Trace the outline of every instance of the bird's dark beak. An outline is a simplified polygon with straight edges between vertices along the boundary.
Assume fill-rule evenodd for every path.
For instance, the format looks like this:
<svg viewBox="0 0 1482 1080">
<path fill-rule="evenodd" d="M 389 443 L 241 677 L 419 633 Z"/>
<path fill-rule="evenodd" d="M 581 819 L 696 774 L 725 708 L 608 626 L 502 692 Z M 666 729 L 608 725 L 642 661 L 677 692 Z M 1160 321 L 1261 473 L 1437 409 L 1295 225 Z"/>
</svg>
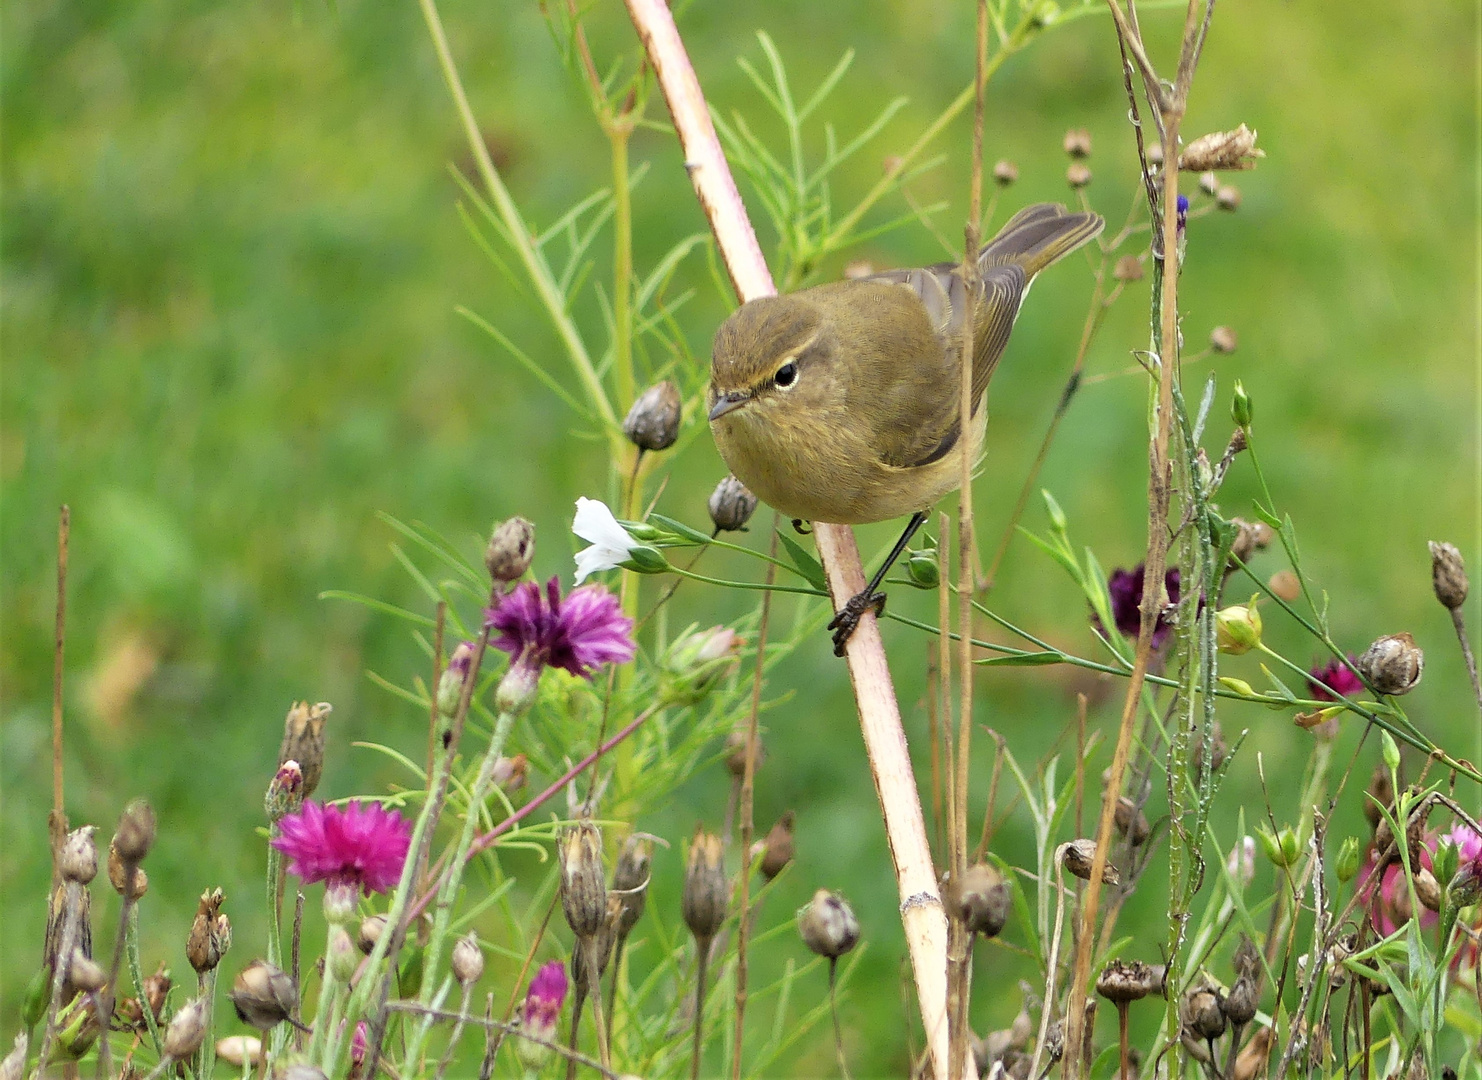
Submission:
<svg viewBox="0 0 1482 1080">
<path fill-rule="evenodd" d="M 748 393 L 741 391 L 736 391 L 720 395 L 710 409 L 708 418 L 712 422 L 732 411 L 742 407 L 752 399 Z"/>
</svg>

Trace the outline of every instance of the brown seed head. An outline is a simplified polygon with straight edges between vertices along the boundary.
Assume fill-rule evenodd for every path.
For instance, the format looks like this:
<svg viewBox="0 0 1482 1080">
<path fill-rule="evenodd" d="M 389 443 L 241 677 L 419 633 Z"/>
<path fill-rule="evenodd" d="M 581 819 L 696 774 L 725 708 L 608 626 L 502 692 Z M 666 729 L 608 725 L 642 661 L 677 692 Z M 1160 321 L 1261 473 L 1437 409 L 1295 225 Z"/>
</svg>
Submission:
<svg viewBox="0 0 1482 1080">
<path fill-rule="evenodd" d="M 1264 1027 L 1257 1030 L 1248 1041 L 1237 1057 L 1232 1073 L 1231 1080 L 1257 1080 L 1257 1077 L 1264 1076 L 1269 1066 L 1269 1058 L 1273 1041 L 1273 1034 L 1270 1028 Z"/>
<path fill-rule="evenodd" d="M 215 969 L 231 944 L 231 929 L 229 920 L 220 911 L 224 898 L 224 892 L 219 888 L 202 893 L 186 945 L 187 958 L 198 975 Z"/>
<path fill-rule="evenodd" d="M 1257 521 L 1253 522 L 1237 517 L 1231 519 L 1231 523 L 1237 527 L 1238 531 L 1232 547 L 1232 554 L 1243 562 L 1248 561 L 1255 553 L 1268 547 L 1273 537 L 1272 530 L 1263 522 Z"/>
<path fill-rule="evenodd" d="M 1145 843 L 1150 833 L 1150 823 L 1143 812 L 1132 799 L 1126 796 L 1120 796 L 1114 812 L 1114 822 L 1119 833 L 1134 847 L 1138 847 Z"/>
<path fill-rule="evenodd" d="M 1230 212 L 1237 210 L 1241 203 L 1242 197 L 1238 188 L 1232 185 L 1221 186 L 1216 195 L 1216 202 L 1219 209 Z"/>
<path fill-rule="evenodd" d="M 633 444 L 646 451 L 661 451 L 673 445 L 679 435 L 681 419 L 681 398 L 677 387 L 671 380 L 663 380 L 647 389 L 636 399 L 623 424 L 623 432 Z"/>
<path fill-rule="evenodd" d="M 383 914 L 374 914 L 365 918 L 360 925 L 357 936 L 357 946 L 363 954 L 370 955 L 374 950 L 381 936 L 388 924 L 387 915 Z"/>
<path fill-rule="evenodd" d="M 1234 982 L 1228 996 L 1224 1000 L 1222 1006 L 1225 1017 L 1233 1026 L 1242 1027 L 1250 1022 L 1256 1014 L 1259 1002 L 1258 985 L 1254 978 L 1242 976 Z"/>
<path fill-rule="evenodd" d="M 98 854 L 94 838 L 95 826 L 87 825 L 72 831 L 67 837 L 59 853 L 58 870 L 64 880 L 83 885 L 89 884 L 97 874 Z"/>
<path fill-rule="evenodd" d="M 706 944 L 711 940 L 724 922 L 728 899 L 728 884 L 723 861 L 723 850 L 719 837 L 698 828 L 690 846 L 682 897 L 682 912 L 685 923 L 699 942 Z"/>
<path fill-rule="evenodd" d="M 331 704 L 323 702 L 311 705 L 301 701 L 293 704 L 285 718 L 285 732 L 280 748 L 278 763 L 280 767 L 290 761 L 297 762 L 302 774 L 301 797 L 307 799 L 316 789 L 322 776 L 325 742 L 325 724 L 332 709 Z"/>
<path fill-rule="evenodd" d="M 641 918 L 646 906 L 646 896 L 652 869 L 652 841 L 647 837 L 632 833 L 625 841 L 614 872 L 612 891 L 619 899 L 621 906 L 617 927 L 619 935 L 626 937 Z"/>
<path fill-rule="evenodd" d="M 1142 999 L 1156 992 L 1161 993 L 1162 977 L 1154 968 L 1140 960 L 1114 960 L 1105 967 L 1098 978 L 1096 987 L 1099 994 L 1118 1005 Z"/>
<path fill-rule="evenodd" d="M 1073 875 L 1084 880 L 1090 880 L 1096 844 L 1093 839 L 1083 838 L 1061 845 L 1061 858 L 1064 868 Z M 1103 884 L 1116 885 L 1120 883 L 1120 874 L 1111 862 L 1107 861 L 1104 867 L 1101 880 Z"/>
<path fill-rule="evenodd" d="M 1127 283 L 1139 281 L 1144 277 L 1144 269 L 1141 261 L 1136 255 L 1126 255 L 1119 258 L 1114 266 L 1113 276 L 1116 281 Z"/>
<path fill-rule="evenodd" d="M 1006 159 L 1001 159 L 995 163 L 993 170 L 993 180 L 999 187 L 1007 187 L 1016 182 L 1019 176 L 1019 170 L 1015 163 Z"/>
<path fill-rule="evenodd" d="M 1454 610 L 1462 607 L 1468 595 L 1469 583 L 1463 559 L 1458 548 L 1451 543 L 1431 541 L 1429 547 L 1432 559 L 1433 587 L 1438 600 L 1449 609 Z"/>
<path fill-rule="evenodd" d="M 124 896 L 127 889 L 127 898 L 136 901 L 146 894 L 148 887 L 148 875 L 141 866 L 134 865 L 132 880 L 128 877 L 128 868 L 114 846 L 110 845 L 107 867 L 107 871 L 110 885 L 120 896 Z"/>
<path fill-rule="evenodd" d="M 527 520 L 518 516 L 500 523 L 493 529 L 485 553 L 485 565 L 493 581 L 505 583 L 517 581 L 525 574 L 533 559 L 535 536 L 535 526 Z"/>
<path fill-rule="evenodd" d="M 485 962 L 476 931 L 471 931 L 457 940 L 453 948 L 451 958 L 451 967 L 454 977 L 465 990 L 477 982 L 483 974 Z"/>
<path fill-rule="evenodd" d="M 725 765 L 732 778 L 740 779 L 744 777 L 746 758 L 747 733 L 741 730 L 734 730 L 727 735 Z M 765 747 L 759 734 L 757 740 L 757 755 L 755 768 L 759 770 L 765 759 Z"/>
<path fill-rule="evenodd" d="M 596 934 L 584 941 L 578 941 L 569 959 L 569 970 L 575 986 L 582 987 L 588 986 L 588 974 L 589 952 L 595 955 L 597 968 L 596 977 L 600 978 L 607 968 L 613 955 L 617 934 L 617 927 L 621 919 L 621 901 L 619 896 L 608 894 L 608 915 Z"/>
<path fill-rule="evenodd" d="M 229 996 L 240 1020 L 262 1031 L 267 1031 L 290 1017 L 297 1002 L 297 994 L 289 975 L 257 958 L 237 975 Z"/>
<path fill-rule="evenodd" d="M 156 1020 L 160 1019 L 168 995 L 173 986 L 173 980 L 162 962 L 154 973 L 144 979 L 144 997 Z"/>
<path fill-rule="evenodd" d="M 1440 912 L 1442 905 L 1442 891 L 1439 884 L 1431 871 L 1422 866 L 1414 870 L 1413 875 L 1416 896 L 1424 907 L 1433 912 Z"/>
<path fill-rule="evenodd" d="M 1147 144 L 1145 148 L 1145 155 L 1149 165 L 1152 167 L 1160 167 L 1164 162 L 1164 154 L 1162 146 L 1159 142 L 1154 141 Z"/>
<path fill-rule="evenodd" d="M 1366 793 L 1363 806 L 1365 816 L 1373 828 L 1377 831 L 1383 822 L 1381 807 L 1393 811 L 1395 804 L 1395 793 L 1390 774 L 1384 763 L 1380 762 L 1376 766 Z"/>
<path fill-rule="evenodd" d="M 1261 974 L 1261 956 L 1251 939 L 1246 935 L 1242 934 L 1240 943 L 1232 956 L 1232 966 L 1238 978 L 1244 978 L 1258 980 Z"/>
<path fill-rule="evenodd" d="M 789 809 L 778 819 L 762 842 L 761 860 L 759 869 L 764 878 L 769 882 L 776 878 L 794 857 L 795 813 Z"/>
<path fill-rule="evenodd" d="M 1227 355 L 1235 352 L 1238 346 L 1238 337 L 1235 331 L 1227 326 L 1221 325 L 1216 327 L 1211 331 L 1210 340 L 1210 345 L 1214 352 Z"/>
<path fill-rule="evenodd" d="M 1192 172 L 1203 172 L 1211 170 L 1242 171 L 1254 168 L 1257 161 L 1265 156 L 1264 152 L 1255 146 L 1257 135 L 1243 123 L 1234 131 L 1207 133 L 1188 144 L 1180 155 L 1180 169 Z"/>
<path fill-rule="evenodd" d="M 568 924 L 579 940 L 587 939 L 598 933 L 606 916 L 607 902 L 600 830 L 592 822 L 584 820 L 565 830 L 558 843 L 558 854 L 561 871 L 561 904 Z"/>
<path fill-rule="evenodd" d="M 73 952 L 68 971 L 68 978 L 71 984 L 79 990 L 90 993 L 94 993 L 102 989 L 107 984 L 107 974 L 100 965 L 78 949 Z"/>
<path fill-rule="evenodd" d="M 1189 992 L 1184 1001 L 1184 1023 L 1186 1028 L 1198 1037 L 1207 1041 L 1217 1039 L 1223 1035 L 1227 1022 L 1222 1007 L 1222 995 L 1213 987 L 1199 987 Z"/>
<path fill-rule="evenodd" d="M 841 895 L 820 888 L 808 904 L 798 914 L 799 931 L 806 946 L 817 955 L 835 959 L 851 951 L 857 943 L 860 935 L 859 924 L 848 902 Z"/>
<path fill-rule="evenodd" d="M 1092 173 L 1089 167 L 1082 161 L 1073 161 L 1068 167 L 1066 173 L 1066 180 L 1070 187 L 1078 190 L 1088 186 L 1092 179 Z"/>
<path fill-rule="evenodd" d="M 1373 642 L 1358 660 L 1356 666 L 1359 672 L 1378 693 L 1398 696 L 1409 692 L 1420 682 L 1423 673 L 1424 655 L 1408 631 L 1379 638 Z"/>
<path fill-rule="evenodd" d="M 716 528 L 722 531 L 739 531 L 745 528 L 757 506 L 757 497 L 735 476 L 729 474 L 717 484 L 708 501 L 709 515 Z"/>
<path fill-rule="evenodd" d="M 145 799 L 135 799 L 126 806 L 120 817 L 117 829 L 110 846 L 124 862 L 136 864 L 146 857 L 154 842 L 157 830 L 156 817 L 150 804 Z"/>
<path fill-rule="evenodd" d="M 207 1000 L 197 997 L 181 1007 L 172 1018 L 164 1036 L 163 1054 L 169 1059 L 178 1061 L 191 1056 L 200 1047 L 207 1030 Z"/>
<path fill-rule="evenodd" d="M 986 862 L 979 862 L 967 868 L 959 882 L 947 881 L 944 899 L 949 918 L 961 922 L 969 933 L 981 934 L 987 937 L 995 937 L 1003 930 L 1012 906 L 1012 894 L 1008 884 L 996 867 Z"/>
<path fill-rule="evenodd" d="M 1067 130 L 1063 140 L 1063 148 L 1065 153 L 1073 158 L 1079 159 L 1089 157 L 1092 151 L 1092 141 L 1088 130 L 1084 128 Z"/>
</svg>

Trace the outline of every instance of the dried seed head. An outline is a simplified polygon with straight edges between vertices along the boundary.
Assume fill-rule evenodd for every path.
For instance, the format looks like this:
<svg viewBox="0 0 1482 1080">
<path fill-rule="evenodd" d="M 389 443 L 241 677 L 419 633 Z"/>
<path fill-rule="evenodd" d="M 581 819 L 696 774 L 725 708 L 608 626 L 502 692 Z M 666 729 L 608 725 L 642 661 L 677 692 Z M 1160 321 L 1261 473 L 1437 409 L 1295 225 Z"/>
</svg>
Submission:
<svg viewBox="0 0 1482 1080">
<path fill-rule="evenodd" d="M 207 1030 L 207 1000 L 198 997 L 181 1007 L 172 1018 L 164 1036 L 163 1052 L 166 1057 L 177 1061 L 191 1056 L 200 1047 Z"/>
<path fill-rule="evenodd" d="M 835 959 L 851 951 L 857 943 L 860 935 L 859 924 L 848 902 L 841 895 L 820 888 L 808 904 L 798 914 L 799 931 L 806 946 L 817 955 Z"/>
<path fill-rule="evenodd" d="M 500 523 L 493 529 L 485 553 L 485 565 L 493 581 L 507 583 L 517 581 L 525 574 L 533 559 L 535 536 L 535 526 L 527 520 L 518 516 Z"/>
<path fill-rule="evenodd" d="M 143 799 L 135 799 L 126 806 L 120 817 L 117 829 L 110 845 L 110 851 L 116 851 L 123 862 L 137 864 L 146 857 L 156 838 L 157 827 L 155 814 L 149 803 Z"/>
<path fill-rule="evenodd" d="M 564 831 L 557 848 L 561 870 L 561 904 L 568 924 L 578 939 L 590 938 L 601 929 L 607 909 L 600 830 L 589 821 L 582 821 Z"/>
<path fill-rule="evenodd" d="M 1063 149 L 1066 154 L 1077 159 L 1089 157 L 1092 151 L 1092 141 L 1088 130 L 1084 128 L 1067 130 L 1063 140 Z"/>
<path fill-rule="evenodd" d="M 272 1080 L 327 1080 L 327 1075 L 321 1068 L 306 1060 L 299 1058 L 286 1060 L 273 1068 L 272 1075 Z"/>
<path fill-rule="evenodd" d="M 1227 326 L 1222 325 L 1214 327 L 1210 335 L 1210 346 L 1214 352 L 1227 355 L 1235 352 L 1238 346 L 1238 336 L 1234 330 Z"/>
<path fill-rule="evenodd" d="M 529 768 L 527 754 L 518 753 L 511 757 L 499 756 L 491 772 L 491 779 L 508 797 L 523 789 L 527 782 Z"/>
<path fill-rule="evenodd" d="M 1231 519 L 1231 523 L 1237 527 L 1238 531 L 1232 546 L 1232 554 L 1243 562 L 1248 561 L 1253 554 L 1268 547 L 1273 537 L 1272 530 L 1263 522 L 1253 522 L 1237 517 Z"/>
<path fill-rule="evenodd" d="M 1219 185 L 1217 177 L 1213 171 L 1208 171 L 1201 174 L 1198 181 L 1200 190 L 1207 195 L 1215 195 Z"/>
<path fill-rule="evenodd" d="M 1373 642 L 1355 664 L 1361 674 L 1377 693 L 1399 696 L 1410 692 L 1420 681 L 1423 673 L 1424 655 L 1408 631 L 1379 638 Z"/>
<path fill-rule="evenodd" d="M 1212 747 L 1208 767 L 1211 772 L 1218 772 L 1226 760 L 1228 749 L 1220 724 L 1217 720 L 1212 727 Z M 1191 763 L 1194 775 L 1201 775 L 1205 765 L 1204 740 L 1202 731 L 1195 739 L 1191 751 Z"/>
<path fill-rule="evenodd" d="M 620 936 L 627 937 L 641 917 L 646 907 L 646 896 L 652 869 L 652 841 L 647 837 L 632 833 L 625 841 L 614 872 L 612 891 L 619 899 L 621 906 L 617 928 Z"/>
<path fill-rule="evenodd" d="M 1211 170 L 1242 171 L 1254 168 L 1257 161 L 1265 156 L 1264 152 L 1255 146 L 1256 134 L 1243 123 L 1234 131 L 1207 133 L 1188 144 L 1180 155 L 1180 169 L 1192 172 L 1203 172 Z"/>
<path fill-rule="evenodd" d="M 361 922 L 357 937 L 357 946 L 363 954 L 370 955 L 374 950 L 382 933 L 384 933 L 388 923 L 387 914 L 376 914 L 367 917 Z"/>
<path fill-rule="evenodd" d="M 76 989 L 89 993 L 94 993 L 102 989 L 107 984 L 107 975 L 100 965 L 78 949 L 73 952 L 68 969 L 68 980 Z"/>
<path fill-rule="evenodd" d="M 1126 255 L 1119 258 L 1114 266 L 1113 276 L 1116 281 L 1127 283 L 1139 281 L 1144 277 L 1144 270 L 1141 260 L 1135 255 Z"/>
<path fill-rule="evenodd" d="M 98 856 L 94 838 L 95 826 L 87 825 L 72 831 L 67 837 L 59 853 L 57 869 L 64 880 L 83 885 L 89 884 L 97 874 Z"/>
<path fill-rule="evenodd" d="M 306 702 L 295 702 L 286 715 L 284 736 L 280 748 L 278 763 L 280 767 L 291 760 L 297 762 L 302 774 L 301 798 L 307 798 L 313 794 L 321 779 L 324 760 L 325 736 L 324 727 L 333 706 L 324 702 L 311 705 Z"/>
<path fill-rule="evenodd" d="M 1061 845 L 1061 858 L 1064 868 L 1073 875 L 1084 880 L 1090 880 L 1096 845 L 1093 839 L 1083 838 Z M 1116 885 L 1120 883 L 1120 874 L 1108 859 L 1104 867 L 1101 879 L 1103 884 Z"/>
<path fill-rule="evenodd" d="M 1164 162 L 1164 153 L 1161 144 L 1157 142 L 1152 142 L 1147 145 L 1145 149 L 1145 156 L 1150 166 L 1155 167 L 1160 167 Z"/>
<path fill-rule="evenodd" d="M 471 931 L 466 935 L 459 938 L 453 948 L 451 959 L 452 971 L 460 986 L 467 989 L 477 982 L 483 974 L 485 962 L 476 931 Z"/>
<path fill-rule="evenodd" d="M 1228 996 L 1223 1000 L 1222 1007 L 1225 1018 L 1235 1027 L 1242 1027 L 1250 1022 L 1256 1014 L 1259 1002 L 1258 985 L 1254 979 L 1243 976 L 1235 981 Z"/>
<path fill-rule="evenodd" d="M 746 754 L 747 733 L 741 730 L 734 730 L 728 734 L 726 741 L 726 752 L 725 763 L 727 770 L 733 778 L 740 779 L 744 777 Z M 764 743 L 758 734 L 755 769 L 760 769 L 766 757 Z"/>
<path fill-rule="evenodd" d="M 764 878 L 769 882 L 776 878 L 794 857 L 795 813 L 789 809 L 778 819 L 762 842 L 761 859 L 759 869 Z"/>
<path fill-rule="evenodd" d="M 987 937 L 995 937 L 1004 929 L 1012 904 L 1012 894 L 1009 886 L 997 868 L 986 862 L 979 862 L 968 868 L 958 883 L 948 880 L 944 900 L 950 918 L 962 923 L 969 933 L 981 934 Z"/>
<path fill-rule="evenodd" d="M 1438 882 L 1430 870 L 1420 867 L 1414 870 L 1413 877 L 1416 896 L 1424 907 L 1433 912 L 1440 912 L 1442 905 L 1442 892 Z"/>
<path fill-rule="evenodd" d="M 711 940 L 724 922 L 728 899 L 728 886 L 723 859 L 723 850 L 719 837 L 698 828 L 691 843 L 682 895 L 682 912 L 685 923 L 699 942 L 706 944 Z"/>
<path fill-rule="evenodd" d="M 681 418 L 681 398 L 677 387 L 671 380 L 664 380 L 648 388 L 636 399 L 623 424 L 623 432 L 633 444 L 646 451 L 661 451 L 673 445 L 679 434 Z"/>
<path fill-rule="evenodd" d="M 129 869 L 115 847 L 110 845 L 107 867 L 108 878 L 111 886 L 121 896 L 127 895 L 127 899 L 136 901 L 146 894 L 148 887 L 148 878 L 144 869 L 136 864 L 132 868 L 132 879 L 129 878 Z"/>
<path fill-rule="evenodd" d="M 717 485 L 708 500 L 709 515 L 716 528 L 722 531 L 739 531 L 745 528 L 757 506 L 757 497 L 735 476 L 727 474 Z"/>
<path fill-rule="evenodd" d="M 1199 987 L 1189 992 L 1184 1001 L 1184 1023 L 1187 1029 L 1200 1038 L 1209 1041 L 1220 1038 L 1226 1029 L 1227 1023 L 1222 1007 L 1222 998 L 1218 990 L 1211 987 Z"/>
<path fill-rule="evenodd" d="M 1219 209 L 1230 212 L 1237 210 L 1241 203 L 1242 197 L 1238 188 L 1232 185 L 1221 186 L 1216 195 L 1216 202 Z"/>
<path fill-rule="evenodd" d="M 1120 1005 L 1146 997 L 1155 992 L 1161 993 L 1163 978 L 1153 967 L 1139 960 L 1114 960 L 1105 967 L 1098 978 L 1096 986 L 1097 992 L 1115 1004 Z"/>
<path fill-rule="evenodd" d="M 1273 1041 L 1273 1033 L 1269 1027 L 1262 1027 L 1253 1034 L 1237 1057 L 1232 1071 L 1231 1080 L 1254 1080 L 1266 1074 Z"/>
<path fill-rule="evenodd" d="M 229 920 L 220 911 L 224 898 L 224 892 L 219 888 L 202 893 L 186 945 L 187 957 L 193 969 L 199 974 L 215 969 L 231 944 L 231 929 Z"/>
<path fill-rule="evenodd" d="M 1446 607 L 1453 610 L 1460 608 L 1465 602 L 1469 589 L 1469 583 L 1461 553 L 1452 543 L 1431 541 L 1429 547 L 1432 559 L 1433 587 L 1438 600 Z"/>
<path fill-rule="evenodd" d="M 1261 971 L 1261 960 L 1260 953 L 1247 935 L 1242 934 L 1240 942 L 1232 956 L 1232 965 L 1237 977 L 1255 980 L 1259 979 Z"/>
<path fill-rule="evenodd" d="M 297 994 L 289 975 L 257 958 L 237 975 L 229 996 L 240 1020 L 262 1031 L 267 1031 L 290 1017 L 297 1002 Z"/>
<path fill-rule="evenodd" d="M 595 977 L 600 978 L 607 968 L 614 950 L 617 925 L 621 918 L 621 901 L 617 896 L 608 895 L 608 917 L 593 937 L 578 942 L 572 953 L 569 966 L 573 980 L 578 987 L 585 987 L 589 985 L 587 977 L 588 973 L 589 951 L 595 956 L 597 969 Z"/>
<path fill-rule="evenodd" d="M 1120 796 L 1114 812 L 1114 822 L 1118 831 L 1135 848 L 1145 843 L 1150 833 L 1150 825 L 1145 815 L 1132 799 L 1126 796 Z"/>
<path fill-rule="evenodd" d="M 162 962 L 154 973 L 144 979 L 144 998 L 154 1017 L 159 1020 L 169 993 L 173 986 L 173 980 Z"/>
<path fill-rule="evenodd" d="M 1070 187 L 1078 190 L 1087 187 L 1092 179 L 1092 173 L 1089 167 L 1081 161 L 1073 161 L 1068 167 L 1066 173 L 1066 180 Z"/>
<path fill-rule="evenodd" d="M 1018 180 L 1019 172 L 1017 165 L 1008 159 L 1000 159 L 995 164 L 993 170 L 993 180 L 1000 187 L 1009 187 Z"/>
<path fill-rule="evenodd" d="M 254 1067 L 262 1063 L 262 1041 L 255 1036 L 235 1035 L 218 1040 L 215 1048 L 217 1057 L 234 1067 L 239 1069 L 249 1065 Z"/>
</svg>

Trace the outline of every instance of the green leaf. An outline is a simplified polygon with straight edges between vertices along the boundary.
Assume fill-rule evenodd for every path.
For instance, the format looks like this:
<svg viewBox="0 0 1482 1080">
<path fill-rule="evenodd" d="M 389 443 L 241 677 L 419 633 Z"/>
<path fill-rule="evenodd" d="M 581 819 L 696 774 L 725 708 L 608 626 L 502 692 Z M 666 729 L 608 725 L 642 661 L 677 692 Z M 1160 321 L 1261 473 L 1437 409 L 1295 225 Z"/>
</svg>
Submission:
<svg viewBox="0 0 1482 1080">
<path fill-rule="evenodd" d="M 1084 577 L 1080 567 L 1076 563 L 1071 554 L 1058 546 L 1041 538 L 1022 526 L 1016 526 L 1017 530 L 1033 543 L 1065 568 L 1077 585 L 1084 589 Z"/>
<path fill-rule="evenodd" d="M 822 566 L 816 558 L 808 553 L 790 537 L 779 529 L 777 534 L 781 542 L 786 549 L 800 576 L 810 584 L 824 592 L 828 591 L 826 578 Z"/>
<path fill-rule="evenodd" d="M 1067 658 L 1062 652 L 1029 652 L 1000 656 L 976 661 L 977 666 L 1009 667 L 1022 666 L 1042 666 L 1065 662 Z"/>
<path fill-rule="evenodd" d="M 713 540 L 711 536 L 684 523 L 675 519 L 652 512 L 649 516 L 649 521 L 654 522 L 673 533 L 699 545 L 708 545 Z"/>
</svg>

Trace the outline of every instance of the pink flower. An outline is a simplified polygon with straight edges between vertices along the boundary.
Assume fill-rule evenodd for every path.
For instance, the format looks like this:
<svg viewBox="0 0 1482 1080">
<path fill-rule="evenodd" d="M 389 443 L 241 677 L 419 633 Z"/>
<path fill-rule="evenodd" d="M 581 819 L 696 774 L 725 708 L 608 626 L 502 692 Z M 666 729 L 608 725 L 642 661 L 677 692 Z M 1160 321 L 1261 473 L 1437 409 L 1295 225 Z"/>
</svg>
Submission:
<svg viewBox="0 0 1482 1080">
<path fill-rule="evenodd" d="M 534 1037 L 548 1041 L 552 1040 L 568 988 L 568 981 L 564 965 L 559 961 L 552 961 L 542 966 L 531 982 L 522 1015 L 522 1031 Z"/>
<path fill-rule="evenodd" d="M 1376 931 L 1387 938 L 1412 917 L 1414 907 L 1403 867 L 1397 859 L 1386 868 L 1376 892 L 1373 881 L 1377 852 L 1371 843 L 1358 879 L 1358 887 L 1369 907 L 1371 923 Z M 1420 907 L 1420 927 L 1427 930 L 1436 924 L 1438 915 L 1426 908 Z M 1437 840 L 1431 835 L 1421 853 L 1421 867 L 1431 870 L 1431 852 Z"/>
<path fill-rule="evenodd" d="M 367 1024 L 362 1020 L 355 1027 L 349 1049 L 351 1064 L 357 1068 L 363 1066 L 368 1049 L 367 1042 Z"/>
<path fill-rule="evenodd" d="M 490 643 L 511 655 L 517 665 L 536 671 L 545 666 L 561 668 L 574 675 L 589 678 L 603 664 L 631 661 L 637 649 L 630 636 L 633 621 L 623 614 L 617 598 L 600 585 L 582 586 L 562 599 L 557 578 L 552 577 L 543 591 L 537 583 L 528 582 L 518 587 L 485 612 L 485 625 L 501 634 Z"/>
<path fill-rule="evenodd" d="M 1449 839 L 1455 844 L 1458 850 L 1458 867 L 1471 863 L 1477 864 L 1482 873 L 1482 836 L 1464 824 L 1457 823 L 1448 834 Z"/>
<path fill-rule="evenodd" d="M 325 881 L 331 886 L 359 887 L 365 894 L 388 891 L 398 883 L 410 845 L 410 826 L 397 811 L 387 811 L 378 803 L 351 802 L 344 807 L 322 805 L 310 800 L 298 811 L 279 820 L 280 834 L 270 844 L 289 858 L 288 870 L 308 884 Z"/>
<path fill-rule="evenodd" d="M 1364 692 L 1364 684 L 1349 666 L 1334 658 L 1323 666 L 1314 666 L 1308 674 L 1308 685 L 1313 698 L 1320 701 L 1337 701 L 1340 696 L 1350 698 Z M 1355 660 L 1350 653 L 1348 660 L 1352 664 Z"/>
</svg>

